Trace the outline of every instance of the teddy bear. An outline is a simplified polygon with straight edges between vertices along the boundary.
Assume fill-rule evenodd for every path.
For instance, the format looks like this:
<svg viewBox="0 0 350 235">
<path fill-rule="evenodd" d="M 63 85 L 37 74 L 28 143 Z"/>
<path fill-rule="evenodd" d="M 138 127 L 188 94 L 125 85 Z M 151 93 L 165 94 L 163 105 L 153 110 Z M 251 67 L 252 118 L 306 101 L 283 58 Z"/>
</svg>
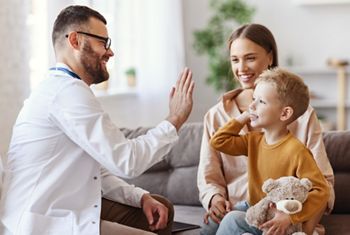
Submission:
<svg viewBox="0 0 350 235">
<path fill-rule="evenodd" d="M 302 209 L 302 203 L 306 201 L 309 192 L 312 187 L 312 184 L 310 180 L 306 178 L 299 179 L 290 175 L 285 177 L 281 177 L 275 180 L 271 179 L 268 179 L 263 183 L 262 188 L 263 192 L 267 194 L 266 197 L 262 198 L 259 202 L 252 206 L 247 210 L 246 216 L 246 220 L 249 225 L 256 227 L 258 227 L 265 222 L 273 218 L 274 214 L 270 207 L 271 203 L 275 204 L 277 209 L 286 213 L 287 214 L 294 214 L 300 212 Z M 302 227 L 301 223 L 298 224 L 292 224 L 287 230 L 287 235 L 293 234 L 294 235 L 306 234 L 302 232 Z M 263 231 L 263 233 L 267 231 Z"/>
</svg>

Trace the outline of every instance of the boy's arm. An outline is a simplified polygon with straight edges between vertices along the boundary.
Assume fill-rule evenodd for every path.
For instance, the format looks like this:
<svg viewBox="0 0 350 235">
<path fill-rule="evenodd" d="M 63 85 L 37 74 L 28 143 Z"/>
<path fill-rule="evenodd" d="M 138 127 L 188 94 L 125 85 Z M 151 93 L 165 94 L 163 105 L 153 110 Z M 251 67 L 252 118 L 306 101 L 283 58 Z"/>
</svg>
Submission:
<svg viewBox="0 0 350 235">
<path fill-rule="evenodd" d="M 326 205 L 328 201 L 330 194 L 328 184 L 325 178 L 322 173 L 319 169 L 316 163 L 311 154 L 309 150 L 305 150 L 302 157 L 299 158 L 298 168 L 296 174 L 298 178 L 308 178 L 312 183 L 312 188 L 308 195 L 307 200 L 303 204 L 303 208 L 301 212 L 290 216 L 292 223 L 296 223 L 308 221 Z"/>
<path fill-rule="evenodd" d="M 233 119 L 227 123 L 214 134 L 210 141 L 211 146 L 216 150 L 230 155 L 247 155 L 247 135 L 239 135 L 240 131 L 243 127 L 249 120 L 249 112 L 245 111 L 235 119 Z"/>
</svg>

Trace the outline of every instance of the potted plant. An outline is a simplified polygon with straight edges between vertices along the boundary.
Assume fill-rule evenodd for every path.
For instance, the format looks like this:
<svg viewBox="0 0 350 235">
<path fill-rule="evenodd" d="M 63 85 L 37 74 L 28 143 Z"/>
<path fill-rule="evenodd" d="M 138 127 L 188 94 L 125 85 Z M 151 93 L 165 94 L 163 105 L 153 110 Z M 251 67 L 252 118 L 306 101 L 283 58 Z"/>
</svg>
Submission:
<svg viewBox="0 0 350 235">
<path fill-rule="evenodd" d="M 136 85 L 136 69 L 133 67 L 129 67 L 131 68 L 128 68 L 125 72 L 127 80 L 127 83 L 129 87 L 135 87 Z"/>
<path fill-rule="evenodd" d="M 194 32 L 194 43 L 193 45 L 196 52 L 201 55 L 207 55 L 208 57 L 209 75 L 206 80 L 208 84 L 213 85 L 216 90 L 220 91 L 224 90 L 227 91 L 233 89 L 236 85 L 231 69 L 231 68 L 227 46 L 227 40 L 233 28 L 234 24 L 242 24 L 250 22 L 255 9 L 249 6 L 243 0 L 211 0 L 210 6 L 215 11 L 209 22 L 205 28 Z"/>
</svg>

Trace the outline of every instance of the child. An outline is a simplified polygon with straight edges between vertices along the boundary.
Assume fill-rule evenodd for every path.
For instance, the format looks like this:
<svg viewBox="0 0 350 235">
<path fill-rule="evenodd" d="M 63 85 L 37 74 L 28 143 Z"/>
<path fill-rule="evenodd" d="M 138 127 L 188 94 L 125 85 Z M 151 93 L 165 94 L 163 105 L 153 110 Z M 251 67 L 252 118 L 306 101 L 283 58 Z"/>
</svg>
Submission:
<svg viewBox="0 0 350 235">
<path fill-rule="evenodd" d="M 221 152 L 235 156 L 243 155 L 248 156 L 248 187 L 249 195 L 247 207 L 256 203 L 265 196 L 261 189 L 263 182 L 269 178 L 276 179 L 283 176 L 294 176 L 300 178 L 307 178 L 312 182 L 313 186 L 301 212 L 291 215 L 280 212 L 271 220 L 263 224 L 260 228 L 270 228 L 268 233 L 277 234 L 285 234 L 285 230 L 290 224 L 303 222 L 304 233 L 311 234 L 317 221 L 312 223 L 314 214 L 325 208 L 329 195 L 329 189 L 326 181 L 315 162 L 311 153 L 302 143 L 289 132 L 287 126 L 305 112 L 309 104 L 309 95 L 308 88 L 298 76 L 279 68 L 272 70 L 268 70 L 262 73 L 257 81 L 253 96 L 253 100 L 248 109 L 235 119 L 233 119 L 215 133 L 210 142 L 213 148 Z M 262 231 L 250 226 L 245 222 L 245 212 L 239 211 L 232 211 L 224 217 L 216 234 L 241 234 L 247 232 L 260 235 Z M 252 132 L 245 135 L 239 135 L 240 131 L 246 123 L 253 128 L 261 128 L 263 132 Z"/>
</svg>

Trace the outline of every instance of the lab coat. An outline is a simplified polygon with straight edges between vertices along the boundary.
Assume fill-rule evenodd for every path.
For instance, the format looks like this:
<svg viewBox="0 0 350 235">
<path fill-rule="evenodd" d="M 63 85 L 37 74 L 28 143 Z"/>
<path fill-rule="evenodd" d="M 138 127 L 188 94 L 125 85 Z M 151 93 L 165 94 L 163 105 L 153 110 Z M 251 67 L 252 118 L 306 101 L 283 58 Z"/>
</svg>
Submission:
<svg viewBox="0 0 350 235">
<path fill-rule="evenodd" d="M 109 117 L 102 109 L 99 103 L 86 83 L 67 74 L 62 71 L 50 71 L 48 77 L 31 95 L 25 102 L 15 124 L 8 154 L 8 161 L 5 167 L 5 173 L 0 204 L 0 215 L 1 221 L 0 234 L 32 235 L 41 235 L 45 234 L 56 235 L 83 234 L 82 235 L 99 234 L 101 203 L 102 196 L 130 205 L 140 207 L 140 200 L 145 191 L 128 184 L 113 175 L 130 177 L 139 175 L 163 158 L 178 138 L 175 127 L 170 122 L 164 121 L 143 136 L 130 140 L 126 139 L 123 134 L 112 122 Z M 65 64 L 57 64 L 56 66 L 68 68 Z"/>
</svg>

